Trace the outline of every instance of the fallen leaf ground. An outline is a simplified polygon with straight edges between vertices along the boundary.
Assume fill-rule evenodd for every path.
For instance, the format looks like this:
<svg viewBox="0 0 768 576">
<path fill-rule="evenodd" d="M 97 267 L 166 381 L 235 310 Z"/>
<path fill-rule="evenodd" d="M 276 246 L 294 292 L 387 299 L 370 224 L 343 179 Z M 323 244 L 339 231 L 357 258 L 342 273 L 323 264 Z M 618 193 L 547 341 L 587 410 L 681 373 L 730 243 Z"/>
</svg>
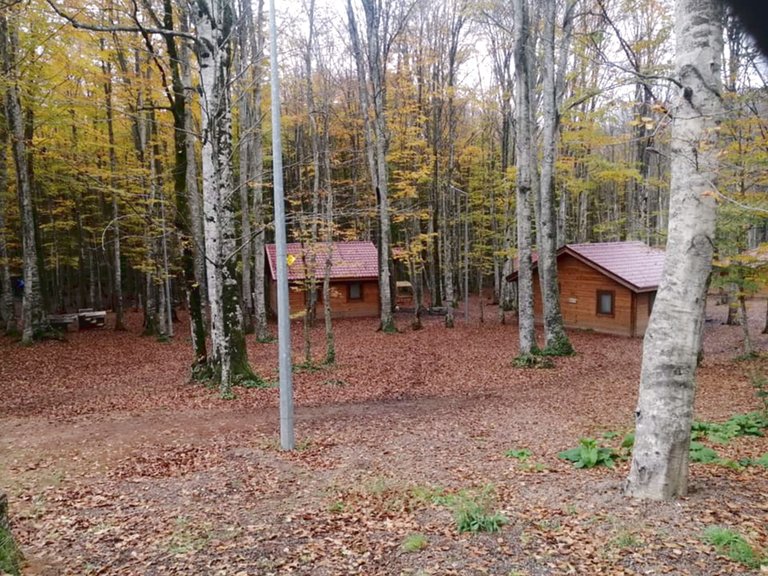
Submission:
<svg viewBox="0 0 768 576">
<path fill-rule="evenodd" d="M 671 503 L 632 502 L 620 495 L 628 464 L 622 461 L 615 469 L 576 470 L 556 455 L 585 437 L 632 430 L 642 341 L 576 332 L 571 335 L 578 355 L 558 360 L 555 370 L 525 370 L 511 367 L 517 344 L 516 325 L 498 323 L 495 307 L 485 306 L 485 324 L 475 314 L 449 331 L 432 318 L 421 331 L 411 331 L 407 315 L 398 318 L 401 334 L 378 334 L 375 319 L 336 322 L 337 366 L 295 374 L 298 451 L 285 454 L 278 449 L 277 389 L 238 389 L 236 400 L 223 401 L 211 390 L 188 383 L 189 341 L 182 323 L 173 342 L 163 344 L 140 336 L 140 315 L 129 315 L 129 332 L 95 331 L 68 334 L 68 340 L 24 348 L 8 339 L 0 340 L 0 488 L 8 493 L 14 531 L 29 560 L 25 574 L 364 575 L 748 574 L 750 570 L 718 554 L 701 536 L 707 526 L 727 526 L 744 535 L 756 549 L 768 550 L 768 471 L 755 466 L 739 471 L 716 465 L 692 464 L 690 497 Z M 698 419 L 719 420 L 761 407 L 749 382 L 750 371 L 767 369 L 765 358 L 739 363 L 741 328 L 722 325 L 726 309 L 710 302 L 696 408 Z M 509 520 L 498 533 L 458 533 L 452 511 L 458 502 L 477 501 Z M 726 458 L 757 457 L 768 452 L 768 438 L 742 437 L 716 449 Z M 265 378 L 276 379 L 277 344 L 249 344 L 253 367 Z M 765 301 L 751 302 L 752 328 L 758 349 L 768 349 L 768 336 L 758 335 L 764 324 Z M 528 448 L 533 454 L 525 463 L 505 456 L 506 450 Z M 322 327 L 312 334 L 317 357 L 322 357 Z M 419 550 L 407 552 L 403 544 L 422 534 Z M 296 327 L 294 359 L 300 359 L 301 335 Z"/>
</svg>

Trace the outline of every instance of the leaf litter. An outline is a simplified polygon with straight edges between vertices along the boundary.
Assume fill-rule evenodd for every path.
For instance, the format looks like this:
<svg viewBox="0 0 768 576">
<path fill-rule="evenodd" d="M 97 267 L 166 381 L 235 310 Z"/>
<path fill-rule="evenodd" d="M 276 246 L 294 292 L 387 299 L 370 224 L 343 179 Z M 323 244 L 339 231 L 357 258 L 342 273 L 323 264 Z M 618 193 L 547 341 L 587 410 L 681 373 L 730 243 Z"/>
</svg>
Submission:
<svg viewBox="0 0 768 576">
<path fill-rule="evenodd" d="M 128 333 L 88 332 L 69 334 L 67 340 L 24 349 L 8 339 L 0 340 L 0 484 L 9 495 L 14 532 L 29 560 L 27 574 L 305 574 L 309 575 L 524 574 L 747 574 L 749 569 L 719 554 L 701 535 L 713 524 L 737 530 L 757 550 L 768 550 L 768 474 L 763 467 L 735 469 L 707 464 L 692 464 L 690 496 L 673 503 L 632 502 L 620 495 L 629 462 L 620 459 L 613 468 L 576 469 L 556 456 L 588 436 L 608 443 L 632 430 L 642 341 L 586 333 L 571 334 L 578 355 L 557 360 L 554 370 L 514 369 L 517 325 L 502 325 L 487 312 L 484 325 L 474 317 L 447 331 L 438 319 L 426 321 L 424 330 L 410 331 L 408 317 L 399 317 L 400 334 L 377 333 L 375 319 L 336 321 L 337 365 L 295 374 L 297 451 L 285 454 L 278 447 L 277 389 L 236 389 L 236 400 L 220 400 L 212 389 L 188 382 L 189 342 L 183 335 L 168 344 L 140 337 L 140 315 L 130 314 Z M 709 305 L 704 364 L 699 372 L 696 417 L 713 422 L 760 408 L 748 377 L 752 370 L 767 370 L 764 357 L 738 363 L 741 328 L 720 325 L 725 309 Z M 509 521 L 494 533 L 460 533 L 451 507 L 458 499 L 483 501 L 479 508 Z M 728 459 L 757 458 L 768 451 L 767 438 L 749 435 L 716 447 Z M 266 379 L 276 379 L 278 345 L 249 343 L 252 367 Z M 423 535 L 424 543 L 417 552 L 405 552 L 402 543 L 412 534 Z M 293 332 L 294 361 L 301 362 L 302 335 L 298 325 Z M 323 332 L 320 326 L 312 333 L 314 354 L 322 358 Z M 752 302 L 754 333 L 759 332 L 763 308 Z M 512 449 L 531 452 L 523 462 L 505 455 Z M 759 335 L 755 344 L 765 350 L 768 336 Z"/>
</svg>

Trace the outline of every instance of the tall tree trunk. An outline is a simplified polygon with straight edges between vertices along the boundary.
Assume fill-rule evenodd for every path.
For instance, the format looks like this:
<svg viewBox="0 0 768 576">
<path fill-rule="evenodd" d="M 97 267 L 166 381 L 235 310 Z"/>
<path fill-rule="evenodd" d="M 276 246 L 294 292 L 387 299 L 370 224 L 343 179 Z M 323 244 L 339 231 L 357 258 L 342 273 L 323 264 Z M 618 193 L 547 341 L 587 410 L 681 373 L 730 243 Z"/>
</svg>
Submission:
<svg viewBox="0 0 768 576">
<path fill-rule="evenodd" d="M 253 241 L 254 262 L 253 269 L 253 296 L 254 330 L 257 341 L 266 342 L 272 339 L 268 328 L 265 286 L 265 256 L 264 213 L 264 160 L 262 103 L 263 99 L 262 61 L 265 43 L 263 26 L 264 14 L 264 0 L 258 0 L 253 37 L 251 41 L 251 65 L 253 69 L 252 93 L 253 99 L 251 122 L 252 140 L 252 156 L 249 166 L 252 170 L 251 179 L 253 189 L 252 210 L 255 233 Z"/>
<path fill-rule="evenodd" d="M 174 95 L 174 139 L 177 161 L 174 176 L 174 188 L 176 199 L 176 228 L 184 236 L 181 243 L 184 282 L 190 317 L 190 328 L 195 360 L 192 365 L 192 375 L 197 378 L 208 374 L 207 356 L 205 306 L 207 291 L 205 240 L 203 228 L 203 217 L 198 179 L 196 143 L 197 132 L 192 111 L 192 105 L 196 91 L 192 84 L 190 51 L 186 43 L 182 42 L 179 46 L 178 68 L 174 68 Z M 183 31 L 188 31 L 189 25 L 187 11 L 181 11 L 180 26 Z M 172 8 L 166 5 L 166 13 Z M 176 46 L 172 40 L 168 45 Z M 173 17 L 171 9 L 168 18 Z"/>
<path fill-rule="evenodd" d="M 541 176 L 539 191 L 539 225 L 538 230 L 539 256 L 538 267 L 543 308 L 546 351 L 555 354 L 571 354 L 573 349 L 564 328 L 560 305 L 560 295 L 557 265 L 557 233 L 555 209 L 555 164 L 557 133 L 557 101 L 555 39 L 556 0 L 545 0 L 543 4 L 544 8 L 543 58 L 542 113 L 542 147 Z"/>
<path fill-rule="evenodd" d="M 686 495 L 688 487 L 689 449 L 695 390 L 695 371 L 704 314 L 707 280 L 711 267 L 715 231 L 716 203 L 712 189 L 717 173 L 717 128 L 722 112 L 721 96 L 722 6 L 717 0 L 678 0 L 675 11 L 676 51 L 676 71 L 682 86 L 672 130 L 672 175 L 668 240 L 663 277 L 645 336 L 632 465 L 626 484 L 626 493 L 632 497 L 651 499 L 670 499 Z"/>
<path fill-rule="evenodd" d="M 389 265 L 390 261 L 390 225 L 388 187 L 388 178 L 386 156 L 389 140 L 385 114 L 386 108 L 386 48 L 384 44 L 387 39 L 386 19 L 382 19 L 382 5 L 374 0 L 361 0 L 366 21 L 367 58 L 363 56 L 356 23 L 351 5 L 351 0 L 347 0 L 347 8 L 353 51 L 357 64 L 361 95 L 361 106 L 364 119 L 368 118 L 368 108 L 373 107 L 373 118 L 367 123 L 366 136 L 369 143 L 373 141 L 368 158 L 372 182 L 378 202 L 379 214 L 379 247 L 380 329 L 387 332 L 396 330 L 392 313 L 391 278 Z"/>
<path fill-rule="evenodd" d="M 453 236 L 452 215 L 456 214 L 456 192 L 453 186 L 453 176 L 455 165 L 456 126 L 457 122 L 454 97 L 457 68 L 459 43 L 465 19 L 463 8 L 459 2 L 452 7 L 455 11 L 450 25 L 450 42 L 448 48 L 447 88 L 447 113 L 448 131 L 447 136 L 448 160 L 446 169 L 444 193 L 442 198 L 443 206 L 443 272 L 445 291 L 446 307 L 445 326 L 450 328 L 454 327 L 454 312 L 456 301 L 454 279 Z"/>
<path fill-rule="evenodd" d="M 22 233 L 23 267 L 24 271 L 24 290 L 22 306 L 22 320 L 23 324 L 22 343 L 28 345 L 50 330 L 42 299 L 38 261 L 36 233 L 25 131 L 18 85 L 17 55 L 18 49 L 18 36 L 15 22 L 2 14 L 0 18 L 0 47 L 4 76 L 8 79 L 5 97 L 5 106 L 16 170 L 17 188 L 19 198 Z"/>
<path fill-rule="evenodd" d="M 743 339 L 743 352 L 745 356 L 749 356 L 753 354 L 753 347 L 749 329 L 748 317 L 746 303 L 746 299 L 744 293 L 740 292 L 738 297 L 740 310 L 742 319 Z"/>
<path fill-rule="evenodd" d="M 113 104 L 112 65 L 104 60 L 102 64 L 102 70 L 105 76 L 104 88 L 109 150 L 110 186 L 112 198 L 112 205 L 114 276 L 114 284 L 113 303 L 115 315 L 115 330 L 125 330 L 123 307 L 122 274 L 121 259 L 120 216 L 118 200 L 118 193 L 116 187 L 117 163 L 116 144 L 114 131 Z M 104 46 L 102 41 L 102 50 Z"/>
<path fill-rule="evenodd" d="M 241 272 L 241 294 L 244 330 L 247 334 L 253 331 L 254 308 L 253 310 L 252 268 L 253 258 L 251 200 L 251 178 L 252 170 L 250 166 L 253 156 L 252 149 L 253 143 L 252 116 L 261 112 L 252 108 L 250 89 L 251 77 L 248 69 L 252 65 L 248 48 L 251 34 L 252 20 L 249 0 L 245 0 L 242 4 L 241 12 L 242 16 L 239 23 L 238 38 L 239 47 L 237 63 L 237 75 L 239 79 L 239 93 L 236 98 L 239 102 L 239 138 L 238 142 L 239 164 L 239 181 L 238 185 L 240 204 L 241 246 L 240 250 Z"/>
<path fill-rule="evenodd" d="M 515 72 L 517 88 L 516 97 L 516 117 L 518 133 L 516 140 L 517 176 L 516 208 L 518 256 L 518 304 L 519 326 L 519 354 L 522 356 L 536 352 L 533 300 L 533 288 L 531 262 L 531 198 L 533 164 L 531 134 L 531 93 L 532 84 L 530 76 L 532 60 L 531 49 L 529 9 L 527 0 L 513 0 L 513 4 L 515 27 L 514 31 L 515 49 Z"/>
<path fill-rule="evenodd" d="M 206 256 L 208 260 L 208 290 L 212 329 L 212 360 L 219 378 L 220 392 L 223 397 L 230 396 L 232 384 L 242 380 L 255 378 L 248 364 L 236 271 L 236 247 L 235 212 L 232 176 L 232 145 L 230 80 L 232 24 L 234 13 L 230 0 L 200 0 L 198 9 L 194 13 L 199 42 L 207 49 L 197 51 L 201 71 L 203 126 L 203 185 Z"/>
<path fill-rule="evenodd" d="M 7 161 L 8 135 L 5 111 L 5 102 L 3 98 L 0 102 L 0 318 L 2 318 L 2 328 L 5 333 L 10 334 L 17 332 L 16 315 L 6 240 L 6 207 L 5 203 L 8 180 L 7 173 Z"/>
</svg>

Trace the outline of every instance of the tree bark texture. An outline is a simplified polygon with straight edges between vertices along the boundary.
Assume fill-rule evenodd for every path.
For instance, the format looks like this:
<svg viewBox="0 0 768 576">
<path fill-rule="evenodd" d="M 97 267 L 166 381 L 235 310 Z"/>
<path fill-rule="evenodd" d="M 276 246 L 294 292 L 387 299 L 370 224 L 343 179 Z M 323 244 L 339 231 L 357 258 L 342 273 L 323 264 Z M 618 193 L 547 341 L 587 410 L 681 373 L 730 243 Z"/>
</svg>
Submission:
<svg viewBox="0 0 768 576">
<path fill-rule="evenodd" d="M 675 11 L 676 51 L 676 72 L 681 86 L 672 129 L 672 175 L 668 239 L 663 277 L 645 336 L 632 465 L 626 484 L 626 493 L 631 497 L 661 500 L 679 497 L 687 494 L 690 438 L 695 390 L 695 373 L 704 317 L 707 281 L 711 266 L 715 229 L 716 207 L 714 189 L 717 167 L 717 128 L 722 112 L 721 92 L 722 6 L 715 0 L 678 0 Z"/>
<path fill-rule="evenodd" d="M 247 360 L 236 271 L 236 245 L 235 212 L 232 167 L 232 134 L 230 89 L 231 43 L 234 10 L 229 0 L 199 0 L 194 15 L 200 46 L 197 53 L 201 71 L 201 106 L 203 113 L 203 176 L 204 226 L 208 267 L 208 285 L 213 353 L 212 359 L 219 381 L 221 396 L 230 395 L 232 384 L 242 377 L 253 377 Z"/>
<path fill-rule="evenodd" d="M 516 88 L 516 117 L 518 132 L 516 142 L 517 172 L 516 210 L 517 230 L 518 289 L 519 343 L 519 355 L 525 355 L 534 352 L 536 348 L 534 325 L 533 292 L 531 261 L 531 199 L 533 160 L 532 156 L 531 125 L 531 53 L 529 8 L 526 0 L 513 0 L 513 8 L 515 16 L 514 41 Z"/>
<path fill-rule="evenodd" d="M 47 317 L 43 305 L 38 264 L 37 243 L 30 177 L 28 165 L 28 153 L 18 85 L 18 72 L 16 66 L 16 57 L 18 50 L 18 36 L 14 21 L 3 14 L 0 18 L 0 49 L 3 59 L 3 70 L 8 82 L 5 97 L 5 107 L 16 171 L 16 175 L 21 217 L 24 282 L 24 292 L 22 304 L 22 320 L 23 324 L 22 343 L 29 344 L 48 331 Z"/>
<path fill-rule="evenodd" d="M 572 353 L 571 345 L 563 325 L 563 319 L 560 307 L 560 298 L 557 267 L 557 230 L 555 208 L 555 165 L 557 134 L 557 92 L 556 79 L 555 38 L 556 0 L 543 0 L 544 20 L 542 74 L 543 78 L 542 93 L 542 148 L 541 175 L 539 191 L 539 224 L 538 231 L 539 257 L 538 266 L 543 307 L 546 348 L 553 352 Z"/>
<path fill-rule="evenodd" d="M 6 224 L 5 220 L 6 210 L 5 200 L 8 181 L 7 176 L 7 150 L 9 141 L 5 113 L 5 104 L 4 99 L 0 99 L 0 315 L 3 331 L 7 333 L 13 333 L 17 331 L 16 316 L 6 238 Z"/>
</svg>

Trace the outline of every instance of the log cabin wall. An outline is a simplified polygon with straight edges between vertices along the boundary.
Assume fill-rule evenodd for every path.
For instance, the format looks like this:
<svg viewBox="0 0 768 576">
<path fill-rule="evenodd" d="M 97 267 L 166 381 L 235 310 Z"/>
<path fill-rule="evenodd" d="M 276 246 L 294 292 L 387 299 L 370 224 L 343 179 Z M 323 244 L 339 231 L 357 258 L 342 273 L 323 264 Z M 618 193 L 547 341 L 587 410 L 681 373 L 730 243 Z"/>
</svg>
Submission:
<svg viewBox="0 0 768 576">
<path fill-rule="evenodd" d="M 633 292 L 627 288 L 566 253 L 558 257 L 558 267 L 561 309 L 566 327 L 571 328 L 590 329 L 601 332 L 625 336 L 642 335 L 645 327 L 638 333 L 639 325 L 635 326 L 635 334 L 633 334 L 633 313 L 637 303 L 633 304 Z M 613 315 L 598 314 L 597 305 L 598 292 L 608 292 L 613 294 Z M 541 322 L 543 318 L 542 303 L 537 270 L 534 274 L 534 312 L 537 321 Z"/>
<path fill-rule="evenodd" d="M 380 299 L 378 281 L 369 279 L 359 280 L 332 280 L 331 285 L 331 306 L 333 318 L 374 317 L 379 315 Z M 289 303 L 291 316 L 305 309 L 305 291 L 300 284 L 291 284 L 289 291 Z M 275 281 L 270 281 L 269 292 L 269 300 L 271 313 L 276 316 L 277 304 L 276 296 L 277 292 Z M 318 296 L 316 310 L 316 317 L 321 319 L 323 314 L 322 287 L 321 279 L 318 283 Z M 352 285 L 358 285 L 357 289 Z"/>
</svg>

